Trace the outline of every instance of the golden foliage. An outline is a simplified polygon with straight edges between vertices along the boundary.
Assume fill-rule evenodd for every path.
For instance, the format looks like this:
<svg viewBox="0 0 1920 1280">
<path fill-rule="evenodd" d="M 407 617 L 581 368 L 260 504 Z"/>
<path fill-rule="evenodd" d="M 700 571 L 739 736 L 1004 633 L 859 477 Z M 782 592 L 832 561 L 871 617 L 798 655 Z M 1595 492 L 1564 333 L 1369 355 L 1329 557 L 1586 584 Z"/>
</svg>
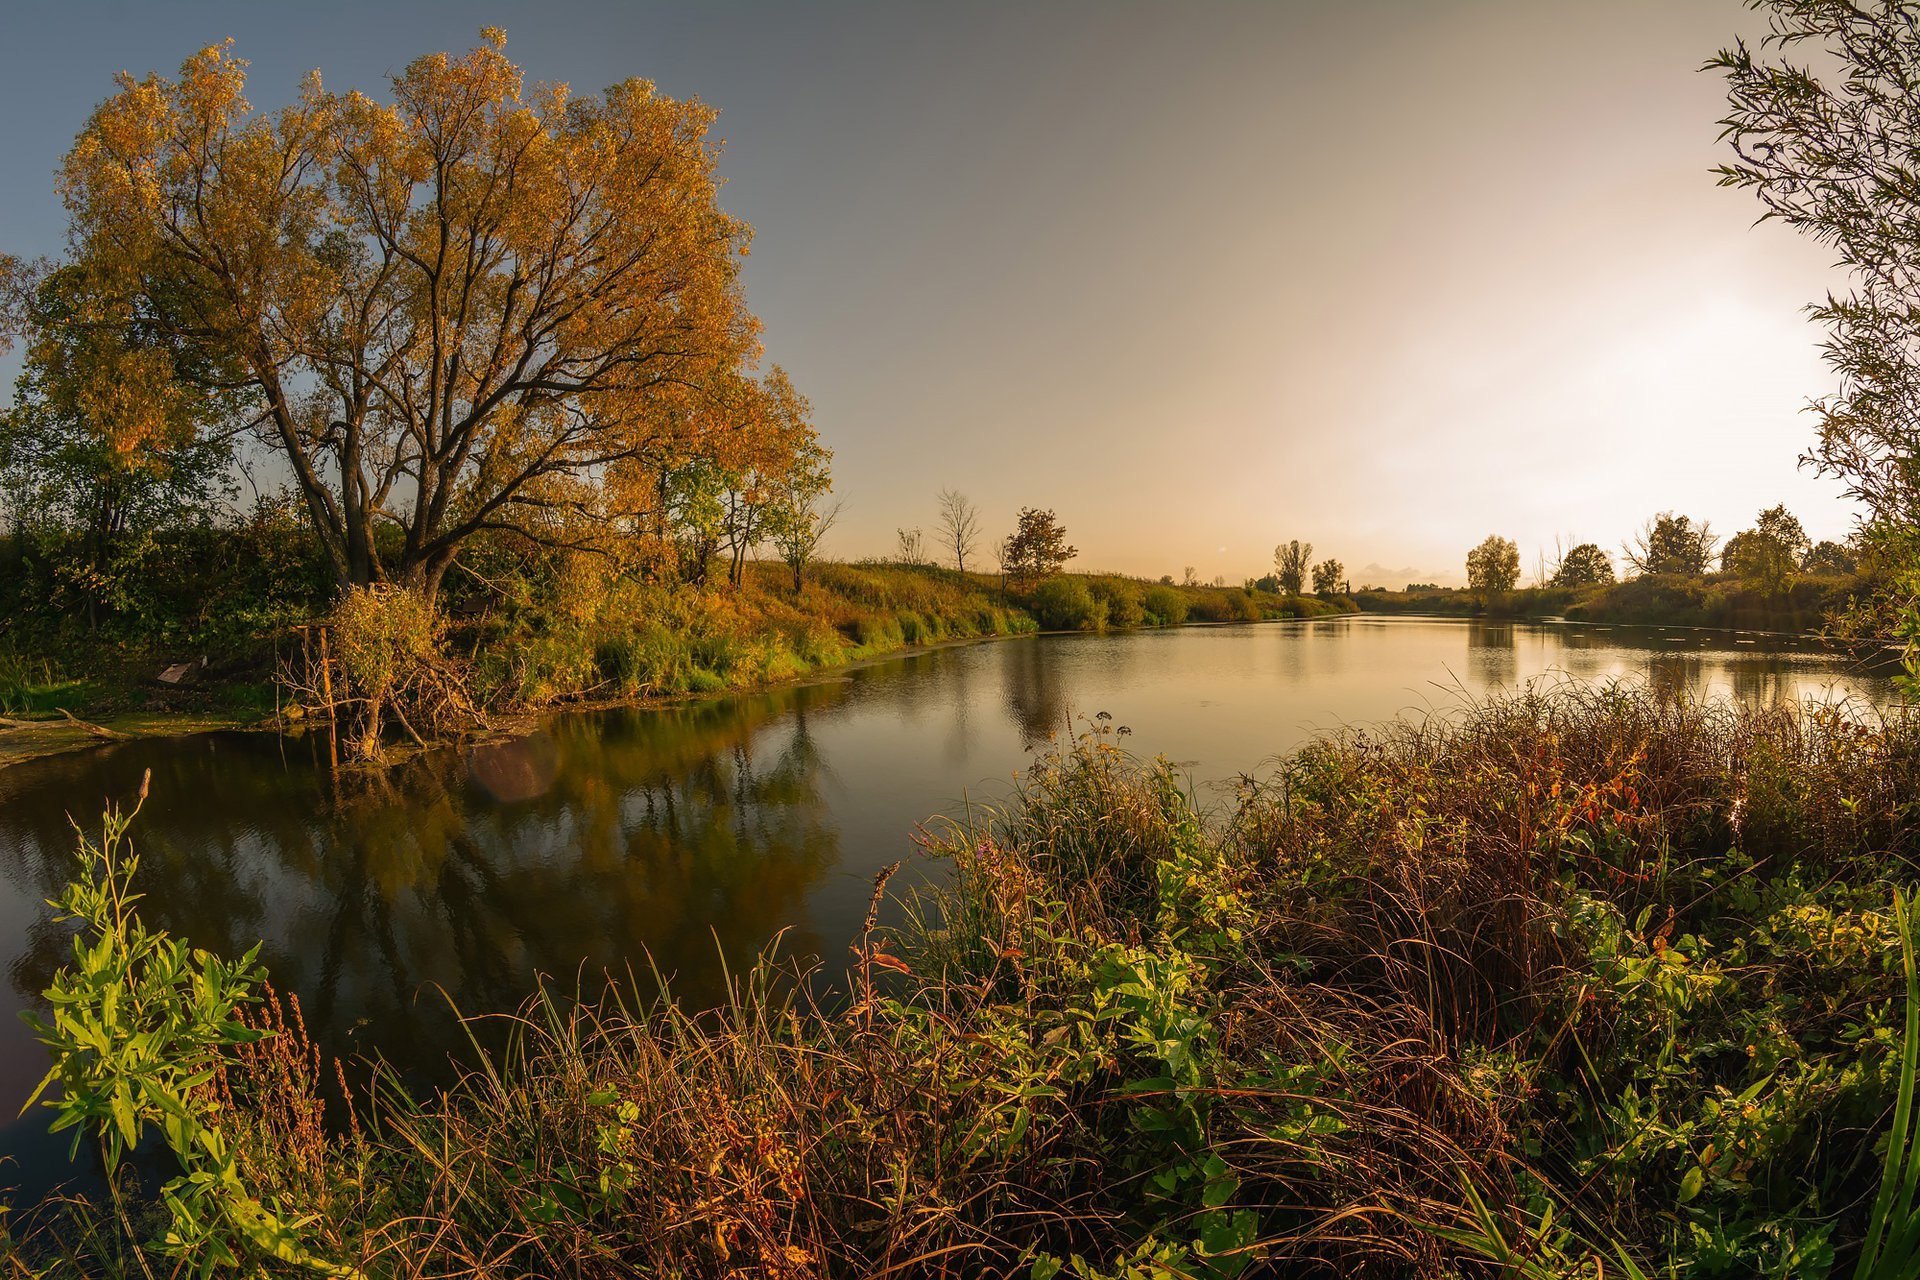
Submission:
<svg viewBox="0 0 1920 1280">
<path fill-rule="evenodd" d="M 392 80 L 390 100 L 327 90 L 315 72 L 288 107 L 257 114 L 244 97 L 246 63 L 221 43 L 188 58 L 176 79 L 123 77 L 77 138 L 59 178 L 78 253 L 106 296 L 131 296 L 173 336 L 238 369 L 250 400 L 244 411 L 287 459 L 342 584 L 398 577 L 432 589 L 466 537 L 485 529 L 543 534 L 536 516 L 562 509 L 604 521 L 626 513 L 600 480 L 610 471 L 658 466 L 664 458 L 766 448 L 804 416 L 804 404 L 777 370 L 759 383 L 739 372 L 758 358 L 757 323 L 745 308 L 737 272 L 751 232 L 719 208 L 712 108 L 666 97 L 638 78 L 583 97 L 558 84 L 527 87 L 492 28 L 469 53 L 421 56 Z M 131 399 L 156 386 L 161 370 L 126 364 L 110 381 Z M 388 520 L 405 534 L 393 565 L 383 565 L 372 530 Z M 127 404 L 100 406 L 118 431 L 147 430 Z"/>
</svg>

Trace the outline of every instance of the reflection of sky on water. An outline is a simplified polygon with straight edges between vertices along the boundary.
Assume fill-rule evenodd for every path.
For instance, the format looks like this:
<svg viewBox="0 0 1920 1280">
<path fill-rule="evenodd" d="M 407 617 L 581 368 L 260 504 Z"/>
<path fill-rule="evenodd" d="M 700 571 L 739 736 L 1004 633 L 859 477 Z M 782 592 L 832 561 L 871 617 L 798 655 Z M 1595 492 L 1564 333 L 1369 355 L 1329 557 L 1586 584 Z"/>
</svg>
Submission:
<svg viewBox="0 0 1920 1280">
<path fill-rule="evenodd" d="M 1319 730 L 1456 705 L 1464 694 L 1534 679 L 1632 679 L 1699 694 L 1765 699 L 1849 691 L 1885 697 L 1885 682 L 1815 648 L 1690 632 L 1358 617 L 1304 624 L 1210 627 L 1106 637 L 1046 637 L 934 651 L 862 668 L 845 677 L 749 697 L 655 709 L 561 716 L 529 738 L 426 754 L 388 770 L 324 771 L 312 742 L 231 733 L 122 745 L 0 771 L 0 923 L 15 940 L 5 1000 L 22 1009 L 66 955 L 42 905 L 70 868 L 69 812 L 90 823 L 105 797 L 128 797 L 151 767 L 154 793 L 136 828 L 148 916 L 200 945 L 234 955 L 257 938 L 278 984 L 299 993 L 317 1035 L 342 1053 L 377 1053 L 428 1076 L 463 1042 L 447 999 L 469 1014 L 513 1009 L 543 973 L 566 986 L 657 966 L 687 1001 L 717 998 L 721 956 L 736 973 L 784 929 L 786 950 L 837 967 L 862 916 L 876 869 L 912 853 L 915 825 L 968 799 L 998 801 L 1034 748 L 1104 710 L 1134 731 L 1129 747 L 1184 763 L 1202 783 L 1250 771 Z M 64 1151 L 33 1115 L 0 1133 L 24 1191 L 48 1186 Z M 0 1021 L 0 1107 L 25 1096 L 44 1065 L 38 1049 L 10 1017 Z"/>
</svg>

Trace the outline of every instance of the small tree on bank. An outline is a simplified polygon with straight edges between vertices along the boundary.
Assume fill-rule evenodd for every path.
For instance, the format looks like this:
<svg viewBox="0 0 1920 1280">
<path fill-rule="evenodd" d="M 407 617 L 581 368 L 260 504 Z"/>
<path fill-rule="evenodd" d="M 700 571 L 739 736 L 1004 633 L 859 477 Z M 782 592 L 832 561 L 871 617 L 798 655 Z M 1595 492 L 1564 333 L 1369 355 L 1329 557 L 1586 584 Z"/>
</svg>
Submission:
<svg viewBox="0 0 1920 1280">
<path fill-rule="evenodd" d="M 953 557 L 957 572 L 965 574 L 968 560 L 975 554 L 980 526 L 978 510 L 964 495 L 954 490 L 943 489 L 939 494 L 940 536 L 942 544 Z"/>
<path fill-rule="evenodd" d="M 1847 545 L 1830 540 L 1822 540 L 1808 552 L 1803 565 L 1806 572 L 1814 574 L 1842 575 L 1855 573 L 1857 566 L 1857 558 L 1853 549 Z"/>
<path fill-rule="evenodd" d="M 798 507 L 780 511 L 775 518 L 770 540 L 792 572 L 794 593 L 798 594 L 803 588 L 805 566 L 814 560 L 820 544 L 835 523 L 842 509 L 840 501 L 826 504 L 823 495 L 817 495 Z"/>
<path fill-rule="evenodd" d="M 912 529 L 897 528 L 897 539 L 896 560 L 901 564 L 918 565 L 926 563 L 923 534 L 920 528 L 916 527 Z"/>
<path fill-rule="evenodd" d="M 1550 580 L 1550 585 L 1562 588 L 1574 588 L 1611 584 L 1616 580 L 1615 571 L 1609 555 L 1595 543 L 1579 543 L 1567 551 Z"/>
<path fill-rule="evenodd" d="M 1662 511 L 1646 523 L 1623 548 L 1623 558 L 1638 575 L 1704 576 L 1712 562 L 1719 540 L 1704 520 L 1696 527 L 1688 516 Z"/>
<path fill-rule="evenodd" d="M 1793 566 L 1797 568 L 1803 564 L 1812 548 L 1812 542 L 1799 520 L 1781 504 L 1760 512 L 1756 518 L 1756 531 L 1772 540 L 1779 546 Z"/>
<path fill-rule="evenodd" d="M 1777 537 L 1755 528 L 1735 534 L 1727 543 L 1721 558 L 1721 570 L 1759 586 L 1769 594 L 1780 594 L 1792 581 L 1797 565 L 1791 554 Z"/>
<path fill-rule="evenodd" d="M 812 559 L 840 513 L 841 503 L 826 501 L 831 485 L 828 464 L 831 454 L 823 447 L 814 444 L 807 453 L 803 465 L 794 466 L 776 489 L 763 524 L 767 538 L 793 573 L 793 589 L 797 595 L 802 590 L 805 565 Z"/>
<path fill-rule="evenodd" d="M 1520 560 L 1517 545 L 1514 541 L 1497 535 L 1491 535 L 1469 553 L 1467 560 L 1468 587 L 1489 600 L 1512 591 L 1520 576 Z"/>
<path fill-rule="evenodd" d="M 1306 580 L 1313 550 L 1311 544 L 1293 540 L 1276 546 L 1274 553 L 1275 574 L 1283 591 L 1291 596 L 1300 594 Z"/>
<path fill-rule="evenodd" d="M 1065 531 L 1051 510 L 1024 508 L 1019 514 L 1016 531 L 1008 540 L 1003 559 L 1006 571 L 1016 582 L 1031 582 L 1053 575 L 1077 554 L 1077 549 L 1067 544 Z"/>
<path fill-rule="evenodd" d="M 1312 574 L 1313 591 L 1316 595 L 1325 596 L 1335 594 L 1341 591 L 1345 576 L 1344 566 L 1336 559 L 1329 558 L 1314 567 Z"/>
</svg>

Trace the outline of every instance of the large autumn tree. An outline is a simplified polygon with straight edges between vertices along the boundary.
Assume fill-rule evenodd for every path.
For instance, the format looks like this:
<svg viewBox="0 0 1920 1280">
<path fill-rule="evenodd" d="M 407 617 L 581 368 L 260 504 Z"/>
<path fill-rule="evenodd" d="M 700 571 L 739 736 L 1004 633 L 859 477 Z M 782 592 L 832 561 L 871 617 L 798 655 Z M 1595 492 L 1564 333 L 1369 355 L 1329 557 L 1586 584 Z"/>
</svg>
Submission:
<svg viewBox="0 0 1920 1280">
<path fill-rule="evenodd" d="M 324 89 L 316 73 L 284 109 L 258 113 L 244 99 L 245 63 L 220 44 L 187 59 L 177 79 L 127 77 L 90 118 L 61 169 L 74 255 L 91 281 L 130 304 L 144 329 L 203 349 L 198 367 L 228 369 L 248 425 L 282 457 L 341 585 L 393 579 L 433 592 L 465 541 L 486 530 L 542 539 L 585 520 L 610 524 L 637 516 L 621 500 L 646 486 L 605 484 L 607 476 L 661 459 L 725 455 L 767 415 L 747 404 L 743 372 L 757 357 L 757 325 L 744 306 L 738 272 L 750 230 L 718 207 L 711 109 L 661 96 L 648 81 L 628 80 L 596 96 L 573 96 L 563 84 L 528 88 L 491 28 L 471 53 L 420 57 L 392 80 L 390 101 Z"/>
</svg>

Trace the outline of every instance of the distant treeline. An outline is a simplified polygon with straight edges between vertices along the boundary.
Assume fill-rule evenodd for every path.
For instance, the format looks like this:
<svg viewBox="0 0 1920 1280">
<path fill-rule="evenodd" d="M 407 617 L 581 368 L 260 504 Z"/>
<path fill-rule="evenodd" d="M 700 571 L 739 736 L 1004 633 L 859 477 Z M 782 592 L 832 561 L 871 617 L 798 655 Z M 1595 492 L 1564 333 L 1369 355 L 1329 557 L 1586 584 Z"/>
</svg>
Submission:
<svg viewBox="0 0 1920 1280">
<path fill-rule="evenodd" d="M 1406 591 L 1361 590 L 1351 598 L 1362 612 L 1562 619 L 1592 623 L 1679 626 L 1810 634 L 1830 628 L 1860 602 L 1861 581 L 1852 576 L 1800 577 L 1782 592 L 1759 589 L 1738 580 L 1648 576 L 1600 586 L 1519 588 L 1491 601 L 1471 590 L 1412 585 Z"/>
<path fill-rule="evenodd" d="M 1533 585 L 1522 587 L 1520 553 L 1514 541 L 1493 534 L 1468 553 L 1466 589 L 1411 583 L 1400 591 L 1365 585 L 1351 597 L 1362 611 L 1561 618 L 1578 621 L 1794 632 L 1825 631 L 1852 638 L 1881 636 L 1894 630 L 1887 609 L 1889 574 L 1876 543 L 1869 539 L 1813 542 L 1783 505 L 1760 511 L 1753 526 L 1722 542 L 1706 522 L 1664 511 L 1651 519 L 1622 546 L 1618 572 L 1612 555 L 1594 543 L 1561 544 L 1550 561 L 1544 554 L 1537 560 Z"/>
</svg>

